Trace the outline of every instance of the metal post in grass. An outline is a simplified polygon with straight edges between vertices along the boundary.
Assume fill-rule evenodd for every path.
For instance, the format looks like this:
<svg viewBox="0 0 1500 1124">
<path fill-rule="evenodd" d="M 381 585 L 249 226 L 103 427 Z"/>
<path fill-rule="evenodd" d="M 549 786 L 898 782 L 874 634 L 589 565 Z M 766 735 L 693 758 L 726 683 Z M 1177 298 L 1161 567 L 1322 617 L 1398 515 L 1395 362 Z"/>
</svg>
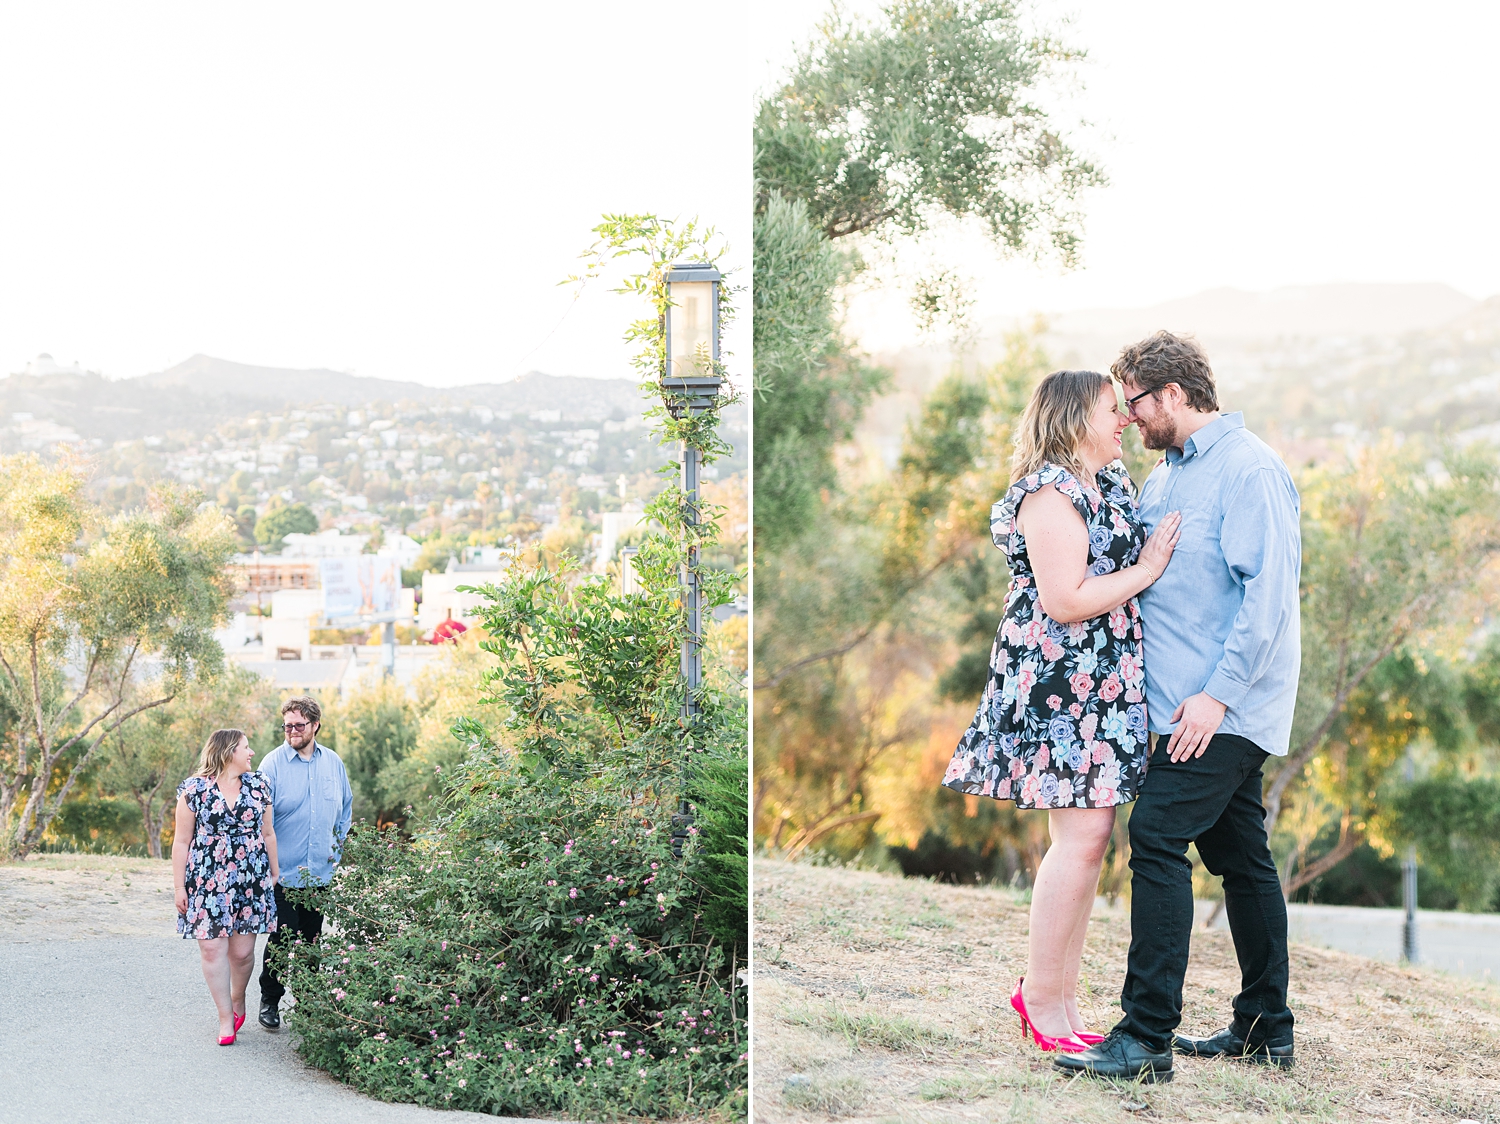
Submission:
<svg viewBox="0 0 1500 1124">
<path fill-rule="evenodd" d="M 1417 917 L 1417 866 L 1415 845 L 1410 845 L 1402 865 L 1403 900 L 1405 912 L 1402 946 L 1402 959 L 1413 966 L 1419 962 L 1418 928 Z"/>
<path fill-rule="evenodd" d="M 665 328 L 666 369 L 662 378 L 663 402 L 672 417 L 682 419 L 714 410 L 724 380 L 719 374 L 719 285 L 723 275 L 706 263 L 676 263 L 666 277 L 669 305 Z M 697 710 L 696 695 L 701 684 L 702 610 L 696 541 L 690 540 L 681 578 L 686 619 L 680 659 L 684 688 L 683 716 L 685 733 L 690 739 Z M 681 445 L 680 486 L 684 496 L 685 521 L 694 528 L 699 519 L 700 450 L 685 439 Z M 688 747 L 683 754 L 683 795 L 677 815 L 673 817 L 673 849 L 679 855 L 692 820 L 686 795 Z"/>
<path fill-rule="evenodd" d="M 1402 942 L 1402 959 L 1413 966 L 1419 962 L 1417 907 L 1418 894 L 1416 848 L 1414 844 L 1410 844 L 1402 864 L 1402 883 L 1404 911 L 1405 915 Z M 1408 752 L 1404 767 L 1405 780 L 1409 786 L 1414 781 L 1414 763 Z"/>
</svg>

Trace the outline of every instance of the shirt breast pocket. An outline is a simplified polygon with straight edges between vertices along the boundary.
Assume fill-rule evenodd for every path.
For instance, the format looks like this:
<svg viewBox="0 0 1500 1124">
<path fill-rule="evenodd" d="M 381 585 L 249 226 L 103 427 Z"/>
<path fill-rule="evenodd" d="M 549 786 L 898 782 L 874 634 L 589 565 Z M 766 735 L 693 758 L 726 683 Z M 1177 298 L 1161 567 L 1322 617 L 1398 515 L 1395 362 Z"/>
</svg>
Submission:
<svg viewBox="0 0 1500 1124">
<path fill-rule="evenodd" d="M 1198 554 L 1211 549 L 1217 540 L 1220 522 L 1217 513 L 1200 509 L 1195 511 L 1189 510 L 1183 511 L 1178 542 L 1174 552 L 1185 554 Z"/>
</svg>

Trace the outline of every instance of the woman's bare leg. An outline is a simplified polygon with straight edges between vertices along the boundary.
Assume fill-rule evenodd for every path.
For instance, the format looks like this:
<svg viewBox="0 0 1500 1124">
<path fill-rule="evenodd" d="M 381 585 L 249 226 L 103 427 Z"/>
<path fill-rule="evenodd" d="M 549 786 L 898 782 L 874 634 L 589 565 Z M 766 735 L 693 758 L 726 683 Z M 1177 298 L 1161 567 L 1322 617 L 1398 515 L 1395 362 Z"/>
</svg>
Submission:
<svg viewBox="0 0 1500 1124">
<path fill-rule="evenodd" d="M 233 1012 L 236 1016 L 246 1014 L 245 995 L 247 986 L 253 967 L 256 939 L 256 934 L 242 934 L 238 933 L 228 936 L 228 955 L 230 974 L 230 995 Z"/>
<path fill-rule="evenodd" d="M 1077 1011 L 1074 993 L 1082 944 L 1097 887 L 1099 871 L 1113 825 L 1114 809 L 1053 809 L 1049 814 L 1050 846 L 1038 868 L 1032 899 L 1028 966 L 1022 995 L 1034 1025 L 1043 1034 L 1063 1038 L 1073 1033 L 1069 1004 Z"/>
<path fill-rule="evenodd" d="M 203 974 L 219 1015 L 220 1037 L 226 1037 L 233 1033 L 233 1011 L 231 1003 L 231 979 L 229 949 L 230 938 L 226 936 L 198 941 Z"/>
<path fill-rule="evenodd" d="M 1074 1032 L 1090 1029 L 1080 1013 L 1077 1000 L 1078 981 L 1081 970 L 1081 956 L 1090 922 L 1093 903 L 1097 893 L 1097 880 L 1103 857 L 1107 851 L 1109 837 L 1106 838 L 1101 848 L 1099 861 L 1095 866 L 1095 890 L 1088 896 L 1086 906 L 1082 903 L 1073 932 L 1069 939 L 1063 971 L 1062 995 L 1070 1026 Z M 1111 837 L 1113 833 L 1113 816 L 1110 816 Z"/>
</svg>

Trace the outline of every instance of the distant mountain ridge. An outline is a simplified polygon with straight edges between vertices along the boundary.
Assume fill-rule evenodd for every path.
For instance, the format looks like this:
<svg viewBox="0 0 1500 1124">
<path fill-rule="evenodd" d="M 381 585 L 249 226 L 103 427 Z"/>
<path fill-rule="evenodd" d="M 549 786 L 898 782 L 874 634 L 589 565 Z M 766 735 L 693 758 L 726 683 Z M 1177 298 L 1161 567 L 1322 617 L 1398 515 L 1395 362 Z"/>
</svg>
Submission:
<svg viewBox="0 0 1500 1124">
<path fill-rule="evenodd" d="M 1225 286 L 1143 308 L 1078 310 L 1048 316 L 1049 334 L 1059 337 L 1112 335 L 1123 343 L 1161 329 L 1221 340 L 1264 340 L 1282 337 L 1391 336 L 1440 327 L 1473 310 L 1480 302 L 1443 283 L 1400 284 L 1349 283 L 1283 287 L 1258 293 Z"/>
<path fill-rule="evenodd" d="M 481 406 L 525 420 L 530 414 L 556 411 L 559 421 L 586 422 L 639 415 L 645 405 L 636 383 L 623 379 L 593 379 L 532 372 L 509 382 L 435 388 L 413 382 L 360 377 L 330 370 L 294 370 L 253 366 L 198 354 L 164 371 L 114 381 L 93 373 L 14 374 L 0 379 L 0 428 L 18 414 L 65 425 L 84 437 L 112 442 L 182 429 L 201 430 L 250 412 L 274 412 L 323 404 L 359 409 L 378 402 L 416 401 L 429 406 Z"/>
<path fill-rule="evenodd" d="M 253 366 L 199 354 L 163 371 L 119 381 L 159 389 L 178 388 L 201 398 L 267 403 L 274 409 L 293 402 L 322 402 L 355 407 L 378 401 L 409 401 L 466 403 L 515 412 L 559 409 L 565 419 L 590 420 L 608 417 L 616 408 L 639 413 L 640 398 L 636 384 L 625 379 L 595 379 L 572 376 L 555 376 L 534 371 L 507 382 L 436 388 L 413 382 L 363 377 L 325 369 L 299 370 Z"/>
</svg>

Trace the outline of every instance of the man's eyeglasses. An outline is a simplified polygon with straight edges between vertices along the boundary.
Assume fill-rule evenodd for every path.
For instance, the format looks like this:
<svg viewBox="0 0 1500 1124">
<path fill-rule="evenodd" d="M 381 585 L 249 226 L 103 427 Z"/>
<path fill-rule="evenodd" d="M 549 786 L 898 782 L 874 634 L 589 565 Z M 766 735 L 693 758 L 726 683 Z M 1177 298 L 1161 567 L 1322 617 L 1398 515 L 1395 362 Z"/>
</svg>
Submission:
<svg viewBox="0 0 1500 1124">
<path fill-rule="evenodd" d="M 311 723 L 305 722 L 299 723 L 284 723 L 281 728 L 287 732 L 300 732 L 310 727 Z"/>
<path fill-rule="evenodd" d="M 1121 411 L 1128 418 L 1134 411 L 1135 403 L 1141 399 L 1155 393 L 1158 388 L 1154 388 L 1143 391 L 1136 395 L 1123 399 Z"/>
</svg>

